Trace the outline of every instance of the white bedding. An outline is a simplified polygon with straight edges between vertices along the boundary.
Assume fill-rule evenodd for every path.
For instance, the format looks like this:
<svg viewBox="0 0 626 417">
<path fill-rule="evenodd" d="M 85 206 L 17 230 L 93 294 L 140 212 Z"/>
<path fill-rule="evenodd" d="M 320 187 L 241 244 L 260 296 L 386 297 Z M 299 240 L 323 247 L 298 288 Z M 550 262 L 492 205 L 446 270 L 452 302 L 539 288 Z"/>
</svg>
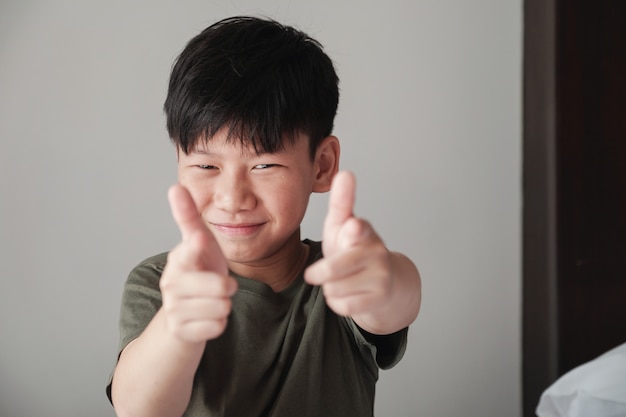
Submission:
<svg viewBox="0 0 626 417">
<path fill-rule="evenodd" d="M 599 357 L 572 370 L 561 377 L 542 393 L 536 412 L 538 417 L 626 417 L 626 343 L 607 352 Z"/>
</svg>

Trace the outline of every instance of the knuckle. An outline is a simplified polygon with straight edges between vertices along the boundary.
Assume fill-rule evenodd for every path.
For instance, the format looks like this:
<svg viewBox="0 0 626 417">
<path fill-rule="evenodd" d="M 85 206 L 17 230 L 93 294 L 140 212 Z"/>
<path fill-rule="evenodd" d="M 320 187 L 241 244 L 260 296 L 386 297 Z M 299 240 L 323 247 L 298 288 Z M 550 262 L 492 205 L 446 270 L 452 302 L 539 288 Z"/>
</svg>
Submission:
<svg viewBox="0 0 626 417">
<path fill-rule="evenodd" d="M 230 291 L 231 283 L 229 277 L 219 277 L 222 279 L 217 280 L 215 286 L 216 284 L 216 287 L 217 295 L 222 296 L 228 296 Z"/>
<path fill-rule="evenodd" d="M 170 266 L 178 263 L 184 250 L 183 243 L 180 243 L 168 252 L 167 257 L 166 265 Z"/>
<path fill-rule="evenodd" d="M 225 319 L 214 320 L 208 323 L 207 326 L 205 338 L 207 339 L 212 339 L 216 338 L 222 334 L 225 330 L 227 326 L 227 319 L 223 318 Z"/>
<path fill-rule="evenodd" d="M 314 272 L 316 277 L 320 280 L 325 281 L 330 277 L 334 277 L 338 274 L 339 268 L 337 260 L 329 258 L 328 259 L 324 259 L 315 264 L 315 268 Z"/>
<path fill-rule="evenodd" d="M 163 297 L 172 294 L 176 294 L 180 285 L 181 281 L 181 274 L 177 273 L 173 270 L 166 267 L 159 281 L 159 287 L 161 291 Z"/>
<path fill-rule="evenodd" d="M 179 319 L 180 307 L 176 300 L 168 297 L 163 299 L 162 308 L 166 316 L 172 327 L 177 327 L 180 321 Z"/>
<path fill-rule="evenodd" d="M 230 314 L 232 306 L 232 303 L 230 299 L 222 299 L 215 303 L 215 307 L 216 315 L 219 318 L 226 318 Z"/>
<path fill-rule="evenodd" d="M 322 286 L 322 290 L 324 295 L 327 299 L 331 299 L 335 297 L 336 293 L 336 286 L 335 284 L 334 286 L 332 282 L 328 282 L 330 283 L 327 283 Z"/>
<path fill-rule="evenodd" d="M 174 284 L 174 280 L 173 280 L 169 278 L 169 274 L 163 274 L 163 275 L 159 282 L 159 286 L 162 292 L 169 292 L 172 288 Z"/>
</svg>

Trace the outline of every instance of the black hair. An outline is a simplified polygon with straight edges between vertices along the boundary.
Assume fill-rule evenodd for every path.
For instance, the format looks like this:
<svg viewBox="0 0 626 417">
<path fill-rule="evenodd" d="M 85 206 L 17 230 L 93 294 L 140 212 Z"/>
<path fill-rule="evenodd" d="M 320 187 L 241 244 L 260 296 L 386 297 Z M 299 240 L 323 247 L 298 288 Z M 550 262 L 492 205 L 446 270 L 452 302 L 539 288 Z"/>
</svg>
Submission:
<svg viewBox="0 0 626 417">
<path fill-rule="evenodd" d="M 208 141 L 223 128 L 227 128 L 228 140 L 239 140 L 242 145 L 251 145 L 256 153 L 271 152 L 282 150 L 285 140 L 294 141 L 299 134 L 308 135 L 311 157 L 321 140 L 331 134 L 339 98 L 338 78 L 331 60 L 325 53 L 320 43 L 298 30 L 271 20 L 245 16 L 228 18 L 214 23 L 190 40 L 173 65 L 167 96 L 164 106 L 170 138 L 183 152 L 188 153 L 202 140 Z"/>
</svg>

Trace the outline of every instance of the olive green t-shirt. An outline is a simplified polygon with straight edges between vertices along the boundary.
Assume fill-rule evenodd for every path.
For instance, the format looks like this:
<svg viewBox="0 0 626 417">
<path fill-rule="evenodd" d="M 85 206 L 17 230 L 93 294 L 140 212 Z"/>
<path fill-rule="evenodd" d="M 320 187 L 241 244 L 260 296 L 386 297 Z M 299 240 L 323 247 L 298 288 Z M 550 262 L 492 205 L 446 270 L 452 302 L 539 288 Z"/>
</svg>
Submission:
<svg viewBox="0 0 626 417">
<path fill-rule="evenodd" d="M 373 415 L 375 386 L 379 368 L 386 369 L 395 365 L 404 354 L 407 337 L 407 328 L 388 336 L 374 336 L 362 330 L 349 318 L 339 316 L 326 306 L 321 288 L 309 285 L 300 276 L 283 291 L 275 292 L 266 284 L 235 275 L 239 285 L 238 291 L 232 298 L 232 309 L 227 328 L 221 336 L 208 342 L 195 376 L 192 395 L 185 416 L 281 417 L 308 416 L 340 417 Z M 164 253 L 145 260 L 130 273 L 123 292 L 120 321 L 120 352 L 131 341 L 140 335 L 161 306 L 159 280 L 168 256 Z M 307 266 L 321 257 L 321 243 L 304 240 L 311 248 Z M 107 391 L 110 400 L 110 382 Z"/>
</svg>

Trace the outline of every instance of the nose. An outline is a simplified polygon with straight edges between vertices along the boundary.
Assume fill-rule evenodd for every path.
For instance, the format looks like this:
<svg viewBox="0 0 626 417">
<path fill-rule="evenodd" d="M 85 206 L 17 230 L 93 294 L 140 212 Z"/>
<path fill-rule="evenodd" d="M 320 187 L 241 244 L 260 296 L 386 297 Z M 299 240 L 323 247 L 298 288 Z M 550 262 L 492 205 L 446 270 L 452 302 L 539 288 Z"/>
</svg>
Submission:
<svg viewBox="0 0 626 417">
<path fill-rule="evenodd" d="M 222 172 L 216 180 L 214 190 L 213 200 L 216 207 L 221 210 L 231 213 L 236 213 L 240 211 L 251 210 L 256 206 L 256 199 L 251 189 L 249 181 L 244 174 L 239 174 L 232 172 Z"/>
</svg>

